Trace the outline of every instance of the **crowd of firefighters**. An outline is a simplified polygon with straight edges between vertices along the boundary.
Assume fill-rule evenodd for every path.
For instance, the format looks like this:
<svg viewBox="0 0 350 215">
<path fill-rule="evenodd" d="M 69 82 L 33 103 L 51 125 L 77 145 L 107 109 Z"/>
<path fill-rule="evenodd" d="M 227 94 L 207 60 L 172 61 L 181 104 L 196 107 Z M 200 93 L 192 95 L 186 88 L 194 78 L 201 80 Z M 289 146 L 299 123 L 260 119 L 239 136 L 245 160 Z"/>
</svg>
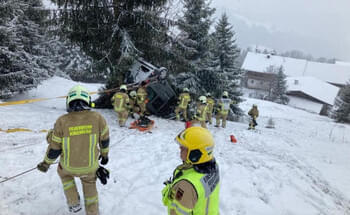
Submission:
<svg viewBox="0 0 350 215">
<path fill-rule="evenodd" d="M 146 112 L 147 96 L 146 86 L 146 82 L 141 82 L 141 86 L 136 90 L 131 90 L 128 94 L 128 90 L 126 85 L 121 85 L 119 89 L 120 89 L 120 91 L 114 94 L 112 98 L 111 99 L 115 112 L 117 113 L 118 121 L 120 127 L 124 127 L 129 116 L 130 116 L 135 119 L 134 114 L 136 113 L 139 115 L 141 120 L 145 117 Z"/>
<path fill-rule="evenodd" d="M 61 116 L 57 119 L 53 129 L 49 131 L 46 138 L 49 144 L 43 161 L 37 165 L 38 171 L 47 172 L 50 166 L 60 157 L 57 171 L 62 183 L 68 206 L 69 211 L 75 213 L 81 210 L 80 198 L 74 177 L 80 178 L 83 190 L 86 215 L 99 215 L 99 201 L 96 183 L 98 177 L 102 184 L 106 184 L 110 172 L 102 166 L 109 162 L 110 130 L 103 116 L 97 112 L 91 111 L 91 98 L 88 91 L 83 87 L 78 85 L 70 90 L 67 96 L 66 105 L 68 113 Z M 210 93 L 198 98 L 196 114 L 193 119 L 188 119 L 187 109 L 191 99 L 188 88 L 184 88 L 178 99 L 178 105 L 175 110 L 176 120 L 180 120 L 181 111 L 185 121 L 199 122 L 202 127 L 189 127 L 179 133 L 175 139 L 180 148 L 180 156 L 182 163 L 176 167 L 172 177 L 164 182 L 164 187 L 161 192 L 163 204 L 167 207 L 169 215 L 190 214 L 201 214 L 219 215 L 219 196 L 220 184 L 219 167 L 213 154 L 214 145 L 214 138 L 206 126 L 206 120 L 211 124 L 212 112 L 216 111 L 216 126 L 219 127 L 222 120 L 222 127 L 226 128 L 226 120 L 231 104 L 236 103 L 229 98 L 227 91 L 223 92 L 222 97 L 216 103 Z M 147 100 L 146 83 L 143 82 L 137 91 L 132 90 L 128 94 L 126 85 L 120 86 L 120 91 L 111 98 L 114 108 L 118 115 L 119 126 L 124 126 L 128 116 L 138 112 L 140 118 L 145 117 Z M 249 125 L 253 128 L 256 124 L 255 118 L 259 115 L 255 104 L 248 114 L 254 119 Z"/>
<path fill-rule="evenodd" d="M 224 91 L 221 98 L 219 98 L 216 102 L 211 93 L 208 93 L 204 96 L 200 96 L 196 102 L 195 114 L 191 117 L 188 116 L 188 110 L 189 106 L 192 101 L 188 88 L 184 88 L 178 98 L 177 102 L 177 106 L 175 109 L 176 120 L 180 120 L 181 113 L 183 117 L 183 120 L 192 124 L 199 123 L 203 128 L 207 128 L 207 123 L 212 124 L 213 113 L 215 113 L 216 122 L 215 127 L 219 127 L 226 128 L 226 122 L 230 109 L 230 104 L 237 104 L 234 100 L 230 99 L 227 91 Z M 121 85 L 119 91 L 110 99 L 117 114 L 119 125 L 124 128 L 127 119 L 130 115 L 133 119 L 136 112 L 139 115 L 141 120 L 145 118 L 147 99 L 146 83 L 142 82 L 140 87 L 136 91 L 132 90 L 128 92 L 126 85 Z M 252 118 L 249 124 L 249 129 L 255 129 L 256 124 L 256 119 L 259 114 L 256 104 L 252 108 L 248 113 Z"/>
</svg>

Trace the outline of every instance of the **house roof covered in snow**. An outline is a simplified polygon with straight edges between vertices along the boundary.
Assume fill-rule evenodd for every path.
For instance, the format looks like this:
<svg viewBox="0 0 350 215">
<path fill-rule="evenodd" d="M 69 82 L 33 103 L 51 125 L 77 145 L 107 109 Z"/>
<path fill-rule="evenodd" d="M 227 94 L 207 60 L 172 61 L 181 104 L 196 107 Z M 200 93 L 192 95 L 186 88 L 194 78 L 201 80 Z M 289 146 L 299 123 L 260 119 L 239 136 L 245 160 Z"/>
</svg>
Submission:
<svg viewBox="0 0 350 215">
<path fill-rule="evenodd" d="M 350 62 L 340 61 L 336 61 L 335 64 L 340 65 L 346 66 L 350 66 Z"/>
<path fill-rule="evenodd" d="M 288 77 L 287 79 L 286 77 L 287 83 L 287 92 L 301 92 L 318 100 L 327 104 L 332 105 L 334 104 L 334 101 L 339 91 L 339 88 L 333 85 L 327 83 L 321 80 L 317 79 L 313 77 Z"/>
<path fill-rule="evenodd" d="M 345 85 L 350 78 L 350 67 L 342 64 L 332 64 L 313 62 L 305 60 L 291 58 L 274 55 L 249 52 L 248 53 L 241 68 L 248 71 L 261 72 L 266 72 L 268 67 L 272 66 L 277 67 L 283 66 L 285 74 L 290 77 L 299 76 L 310 76 L 334 84 Z"/>
</svg>

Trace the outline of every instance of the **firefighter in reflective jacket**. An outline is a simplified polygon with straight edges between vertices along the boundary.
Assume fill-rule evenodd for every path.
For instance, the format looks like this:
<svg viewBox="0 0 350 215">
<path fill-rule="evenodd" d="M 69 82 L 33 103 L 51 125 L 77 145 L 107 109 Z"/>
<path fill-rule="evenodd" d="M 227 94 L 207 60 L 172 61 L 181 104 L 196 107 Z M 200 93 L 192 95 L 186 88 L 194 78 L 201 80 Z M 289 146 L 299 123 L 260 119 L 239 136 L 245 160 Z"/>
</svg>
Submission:
<svg viewBox="0 0 350 215">
<path fill-rule="evenodd" d="M 247 129 L 255 129 L 255 127 L 257 124 L 256 120 L 259 115 L 259 112 L 256 104 L 253 104 L 252 108 L 249 110 L 248 115 L 251 116 L 251 119 L 249 123 L 249 128 Z"/>
<path fill-rule="evenodd" d="M 213 155 L 214 141 L 212 136 L 207 129 L 199 127 L 191 127 L 181 132 L 176 138 L 176 142 L 180 145 L 180 156 L 184 164 L 178 166 L 174 171 L 172 178 L 164 182 L 165 186 L 162 191 L 162 201 L 165 206 L 167 206 L 169 215 L 219 215 L 219 196 L 220 184 L 219 169 Z"/>
<path fill-rule="evenodd" d="M 207 110 L 206 97 L 204 96 L 200 96 L 198 100 L 200 101 L 197 104 L 195 119 L 192 120 L 192 124 L 200 122 L 201 127 L 206 128 L 207 128 L 206 124 L 207 114 Z"/>
<path fill-rule="evenodd" d="M 228 97 L 228 92 L 226 91 L 224 91 L 221 99 L 219 100 L 218 105 L 216 117 L 216 123 L 215 127 L 219 127 L 220 125 L 220 120 L 222 120 L 222 127 L 225 128 L 226 126 L 226 120 L 230 109 L 230 105 L 236 103 L 229 98 Z"/>
<path fill-rule="evenodd" d="M 68 113 L 58 118 L 54 126 L 54 129 L 49 131 L 47 136 L 48 146 L 44 161 L 38 164 L 37 168 L 42 172 L 46 172 L 51 164 L 60 156 L 60 160 L 57 170 L 63 184 L 64 194 L 65 194 L 70 212 L 77 212 L 81 210 L 79 192 L 78 194 L 74 177 L 79 177 L 83 187 L 86 214 L 91 215 L 99 215 L 98 204 L 98 195 L 96 185 L 96 171 L 99 166 L 98 158 L 102 158 L 101 164 L 105 165 L 108 161 L 109 141 L 109 129 L 103 116 L 96 112 L 90 111 L 90 97 L 87 90 L 83 87 L 78 85 L 72 88 L 69 92 L 66 103 Z"/>
<path fill-rule="evenodd" d="M 212 115 L 215 103 L 215 100 L 212 98 L 211 93 L 208 93 L 206 94 L 207 98 L 207 119 L 210 125 L 211 123 L 212 125 Z"/>
<path fill-rule="evenodd" d="M 124 127 L 129 114 L 129 110 L 130 106 L 129 101 L 129 97 L 127 93 L 127 86 L 125 85 L 121 85 L 120 88 L 120 92 L 115 93 L 115 94 L 111 99 L 111 101 L 114 107 L 114 109 L 118 116 L 119 125 L 120 127 Z"/>
<path fill-rule="evenodd" d="M 147 95 L 146 86 L 146 82 L 144 81 L 142 81 L 140 86 L 137 91 L 137 105 L 139 106 L 140 110 L 140 117 L 143 117 L 146 111 Z"/>
<path fill-rule="evenodd" d="M 134 90 L 129 93 L 130 96 L 129 101 L 130 106 L 129 110 L 129 114 L 132 118 L 136 118 L 134 116 L 134 113 L 139 113 L 140 109 L 137 104 L 137 92 Z"/>
<path fill-rule="evenodd" d="M 184 88 L 183 91 L 183 93 L 181 93 L 178 99 L 178 106 L 175 108 L 176 120 L 180 120 L 180 112 L 182 112 L 184 120 L 187 121 L 188 121 L 187 113 L 187 109 L 189 102 L 190 104 L 191 99 L 188 88 Z"/>
</svg>

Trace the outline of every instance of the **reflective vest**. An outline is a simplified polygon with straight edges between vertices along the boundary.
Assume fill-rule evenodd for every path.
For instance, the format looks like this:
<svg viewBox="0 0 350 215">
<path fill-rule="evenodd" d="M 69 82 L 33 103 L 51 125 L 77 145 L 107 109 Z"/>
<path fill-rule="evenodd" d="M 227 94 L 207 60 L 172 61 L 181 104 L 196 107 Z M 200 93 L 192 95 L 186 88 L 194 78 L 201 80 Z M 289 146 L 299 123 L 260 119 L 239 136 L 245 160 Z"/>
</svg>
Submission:
<svg viewBox="0 0 350 215">
<path fill-rule="evenodd" d="M 168 213 L 169 215 L 171 210 L 175 210 L 177 215 L 219 215 L 219 194 L 220 186 L 219 184 L 220 180 L 218 168 L 216 167 L 217 171 L 210 174 L 204 174 L 196 172 L 193 168 L 184 170 L 175 170 L 174 175 L 175 176 L 181 171 L 182 171 L 182 175 L 174 180 L 171 184 L 171 187 L 181 180 L 186 180 L 190 182 L 194 187 L 197 192 L 198 199 L 196 204 L 194 208 L 190 209 L 186 208 L 179 203 L 176 199 L 169 199 L 168 204 Z M 173 197 L 175 194 L 170 193 Z"/>
</svg>

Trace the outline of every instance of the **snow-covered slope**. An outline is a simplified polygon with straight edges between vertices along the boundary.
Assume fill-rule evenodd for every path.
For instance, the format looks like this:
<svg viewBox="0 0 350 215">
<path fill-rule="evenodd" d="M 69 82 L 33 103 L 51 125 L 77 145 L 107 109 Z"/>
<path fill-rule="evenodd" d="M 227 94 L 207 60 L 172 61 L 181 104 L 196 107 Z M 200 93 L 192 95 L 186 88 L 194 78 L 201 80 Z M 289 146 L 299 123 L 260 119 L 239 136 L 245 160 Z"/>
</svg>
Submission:
<svg viewBox="0 0 350 215">
<path fill-rule="evenodd" d="M 213 133 L 216 143 L 215 155 L 220 166 L 221 176 L 220 210 L 222 215 L 314 215 L 318 214 L 331 215 L 339 215 L 350 214 L 350 161 L 350 126 L 334 123 L 330 119 L 285 106 L 259 100 L 248 99 L 240 106 L 246 113 L 254 102 L 259 106 L 258 130 L 254 131 L 247 130 L 247 123 L 229 123 L 226 129 L 209 126 L 209 130 Z M 114 110 L 96 110 L 104 115 L 110 126 L 111 138 L 110 161 L 107 166 L 111 173 L 111 178 L 105 186 L 98 183 L 100 209 L 101 215 L 108 214 L 128 215 L 136 214 L 151 215 L 167 213 L 161 202 L 161 191 L 164 181 L 170 177 L 173 170 L 180 162 L 178 145 L 174 143 L 174 138 L 184 127 L 183 123 L 152 117 L 157 123 L 151 134 L 118 127 Z M 59 215 L 68 214 L 62 187 L 54 164 L 46 174 L 34 171 L 0 184 L 0 215 L 32 214 L 39 215 Z M 0 181 L 6 178 L 32 168 L 43 159 L 46 148 L 45 133 L 34 132 L 10 133 L 0 132 Z M 28 128 L 36 131 L 52 128 L 56 118 L 65 113 L 65 99 L 51 100 L 23 105 L 0 107 L 0 128 L 4 130 L 11 128 Z M 36 89 L 15 99 L 51 97 L 65 95 L 74 82 L 57 77 L 46 81 Z M 264 127 L 271 116 L 275 123 L 276 129 L 268 129 Z M 239 141 L 235 144 L 230 142 L 228 137 L 233 134 Z M 85 84 L 89 90 L 96 90 L 100 85 Z M 81 192 L 80 182 L 77 183 Z"/>
</svg>

